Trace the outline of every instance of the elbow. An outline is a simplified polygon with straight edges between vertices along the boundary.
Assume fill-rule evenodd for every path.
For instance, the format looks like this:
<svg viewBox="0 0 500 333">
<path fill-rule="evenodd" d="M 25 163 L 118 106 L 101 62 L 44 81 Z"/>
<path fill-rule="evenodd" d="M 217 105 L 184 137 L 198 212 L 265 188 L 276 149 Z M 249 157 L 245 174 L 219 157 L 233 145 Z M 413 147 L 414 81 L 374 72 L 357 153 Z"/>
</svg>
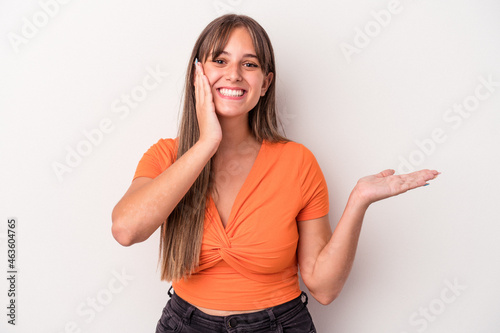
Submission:
<svg viewBox="0 0 500 333">
<path fill-rule="evenodd" d="M 133 245 L 135 242 L 133 236 L 128 228 L 124 224 L 122 220 L 117 212 L 115 207 L 112 214 L 112 223 L 111 232 L 114 239 L 121 245 L 127 247 Z"/>
<path fill-rule="evenodd" d="M 326 306 L 333 302 L 339 295 L 341 291 L 341 289 L 334 289 L 336 290 L 331 290 L 327 292 L 315 292 L 311 291 L 311 295 L 321 304 Z"/>
<path fill-rule="evenodd" d="M 112 234 L 115 240 L 121 245 L 127 247 L 132 245 L 135 243 L 127 230 L 122 227 L 120 227 L 117 223 L 113 223 L 112 226 Z"/>
<path fill-rule="evenodd" d="M 328 305 L 337 297 L 313 297 L 320 303 L 318 304 L 324 305 Z"/>
<path fill-rule="evenodd" d="M 315 300 L 317 300 L 319 304 L 324 305 L 329 305 L 336 297 L 321 296 L 317 296 L 311 295 L 313 296 Z"/>
</svg>

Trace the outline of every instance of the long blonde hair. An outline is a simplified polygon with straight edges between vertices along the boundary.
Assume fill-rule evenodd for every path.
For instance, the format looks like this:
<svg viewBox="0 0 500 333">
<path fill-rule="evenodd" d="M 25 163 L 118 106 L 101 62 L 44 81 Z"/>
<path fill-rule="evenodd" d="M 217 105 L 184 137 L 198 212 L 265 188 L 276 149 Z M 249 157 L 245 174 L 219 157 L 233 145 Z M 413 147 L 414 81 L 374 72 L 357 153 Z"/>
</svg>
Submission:
<svg viewBox="0 0 500 333">
<path fill-rule="evenodd" d="M 194 81 L 194 62 L 196 58 L 204 63 L 209 55 L 214 59 L 222 53 L 232 31 L 235 27 L 242 27 L 246 28 L 252 39 L 258 60 L 261 65 L 264 74 L 273 73 L 274 77 L 265 95 L 261 97 L 256 105 L 249 113 L 248 119 L 250 131 L 257 141 L 282 142 L 289 141 L 280 134 L 275 99 L 275 81 L 276 77 L 274 53 L 270 39 L 264 29 L 253 19 L 244 15 L 229 14 L 220 17 L 211 22 L 202 32 L 195 43 L 188 65 L 186 77 L 183 111 L 179 132 L 178 159 L 185 153 L 198 141 L 200 133 L 196 113 Z M 213 189 L 213 178 L 212 165 L 214 157 L 211 158 L 186 194 L 161 226 L 160 246 L 161 280 L 172 281 L 179 280 L 192 274 L 198 265 L 202 242 L 206 201 L 208 195 Z"/>
</svg>

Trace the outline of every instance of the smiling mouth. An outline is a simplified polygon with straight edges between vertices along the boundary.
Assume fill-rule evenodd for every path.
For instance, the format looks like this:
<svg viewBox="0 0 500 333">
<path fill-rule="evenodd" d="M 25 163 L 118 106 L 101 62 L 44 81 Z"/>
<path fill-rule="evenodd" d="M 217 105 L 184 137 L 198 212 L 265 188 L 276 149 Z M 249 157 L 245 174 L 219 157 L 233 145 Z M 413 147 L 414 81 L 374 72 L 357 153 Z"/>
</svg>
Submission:
<svg viewBox="0 0 500 333">
<path fill-rule="evenodd" d="M 221 95 L 231 97 L 239 97 L 244 95 L 245 91 L 245 90 L 228 89 L 224 88 L 218 88 L 220 89 L 216 89 L 219 91 Z"/>
</svg>

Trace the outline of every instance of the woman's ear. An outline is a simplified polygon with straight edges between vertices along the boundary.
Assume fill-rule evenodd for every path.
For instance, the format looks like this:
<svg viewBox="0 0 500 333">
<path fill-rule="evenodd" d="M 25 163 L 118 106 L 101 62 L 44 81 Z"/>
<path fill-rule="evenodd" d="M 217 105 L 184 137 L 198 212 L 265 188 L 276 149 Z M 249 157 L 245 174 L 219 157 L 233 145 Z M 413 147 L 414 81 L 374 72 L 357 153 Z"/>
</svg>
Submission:
<svg viewBox="0 0 500 333">
<path fill-rule="evenodd" d="M 268 89 L 273 79 L 274 74 L 271 72 L 269 73 L 268 73 L 264 79 L 263 84 L 261 90 L 261 96 L 264 96 Z"/>
</svg>

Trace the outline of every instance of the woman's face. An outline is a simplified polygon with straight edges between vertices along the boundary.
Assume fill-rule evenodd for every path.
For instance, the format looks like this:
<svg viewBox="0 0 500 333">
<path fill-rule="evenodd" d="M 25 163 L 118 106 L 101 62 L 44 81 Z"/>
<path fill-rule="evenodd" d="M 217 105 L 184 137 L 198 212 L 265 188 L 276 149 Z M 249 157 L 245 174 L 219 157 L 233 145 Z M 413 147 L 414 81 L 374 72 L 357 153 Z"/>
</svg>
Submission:
<svg viewBox="0 0 500 333">
<path fill-rule="evenodd" d="M 273 73 L 269 73 L 267 76 L 263 73 L 261 65 L 257 59 L 251 37 L 246 28 L 238 27 L 233 30 L 223 51 L 219 56 L 214 59 L 211 58 L 210 53 L 207 60 L 203 65 L 204 72 L 210 83 L 216 111 L 219 116 L 230 117 L 245 115 L 254 108 L 261 96 L 264 96 L 273 78 Z"/>
</svg>

